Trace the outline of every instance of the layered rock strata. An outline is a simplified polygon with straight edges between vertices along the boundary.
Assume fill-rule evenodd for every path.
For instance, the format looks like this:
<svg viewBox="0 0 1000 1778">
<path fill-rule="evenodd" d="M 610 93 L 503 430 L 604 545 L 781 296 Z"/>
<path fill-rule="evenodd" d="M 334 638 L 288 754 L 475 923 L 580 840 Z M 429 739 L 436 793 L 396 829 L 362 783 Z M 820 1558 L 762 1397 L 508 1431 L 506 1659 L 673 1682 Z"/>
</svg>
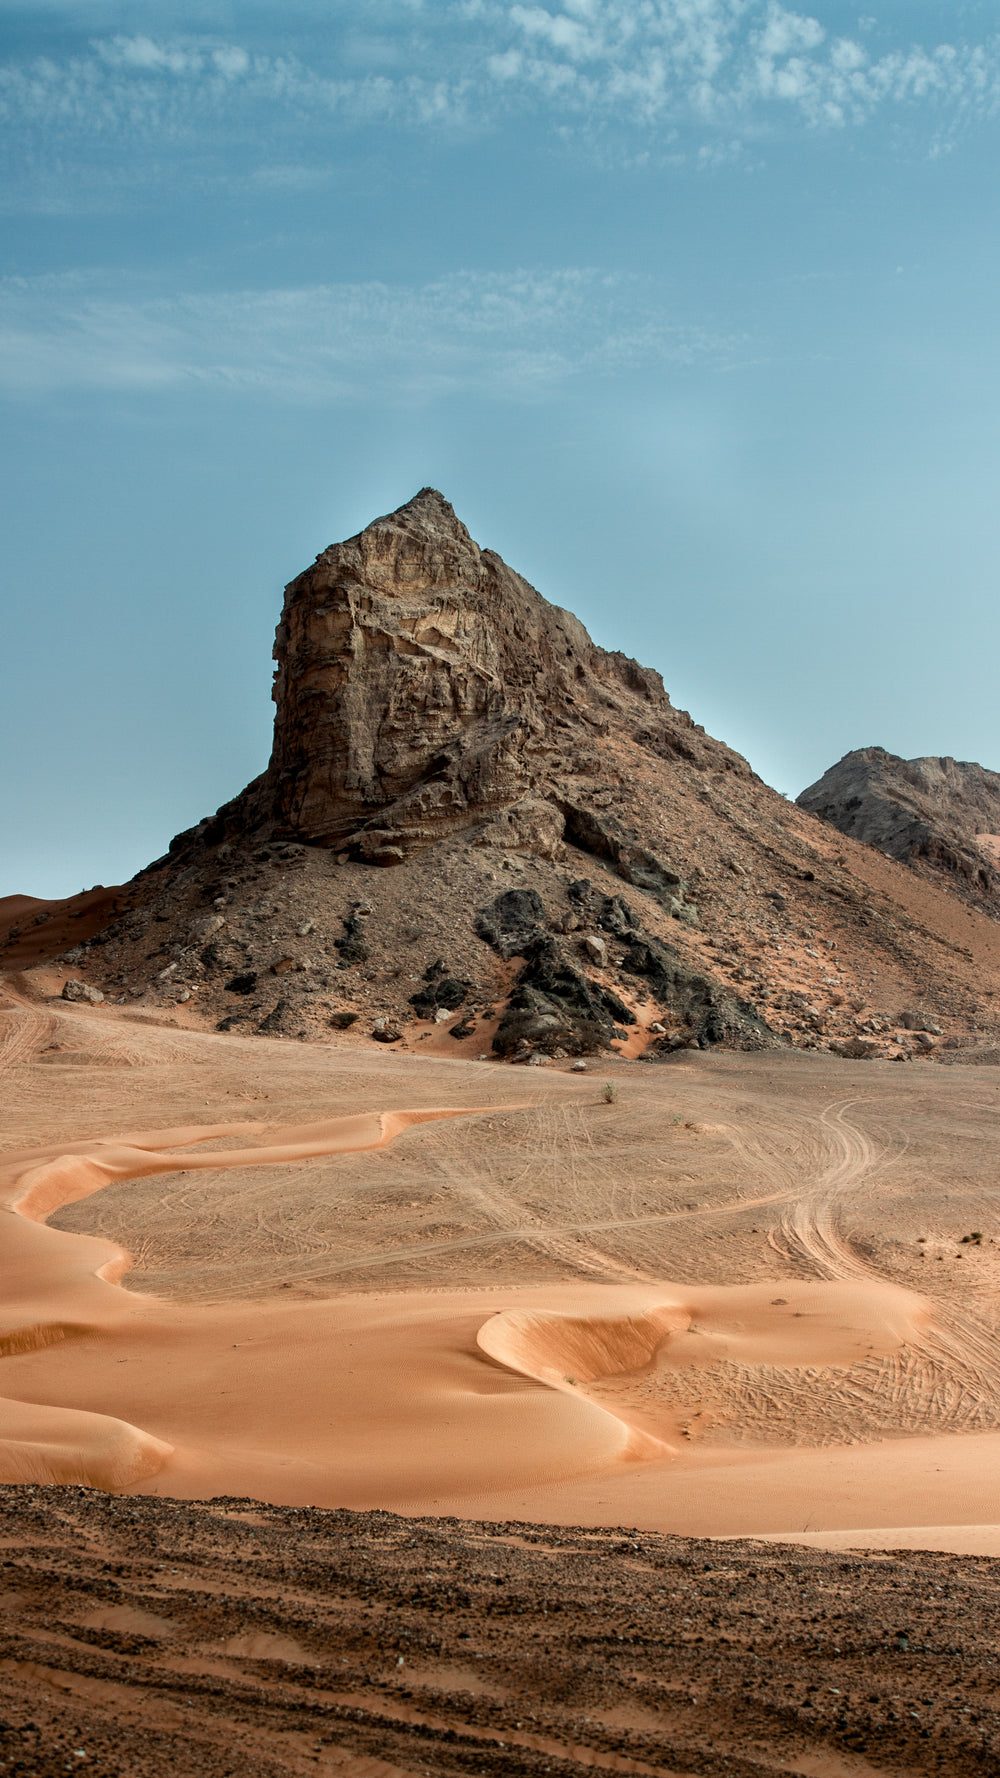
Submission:
<svg viewBox="0 0 1000 1778">
<path fill-rule="evenodd" d="M 380 864 L 395 864 L 447 835 L 495 826 L 495 841 L 551 856 L 566 832 L 612 862 L 626 880 L 661 889 L 683 903 L 680 875 L 616 823 L 574 803 L 556 783 L 573 752 L 620 727 L 648 733 L 651 743 L 691 752 L 691 718 L 673 710 L 658 673 L 596 646 L 575 616 L 552 605 L 490 550 L 480 549 L 442 495 L 426 487 L 413 500 L 344 543 L 332 546 L 288 586 L 276 639 L 274 744 L 268 771 L 248 796 L 253 814 L 297 838 Z"/>
</svg>

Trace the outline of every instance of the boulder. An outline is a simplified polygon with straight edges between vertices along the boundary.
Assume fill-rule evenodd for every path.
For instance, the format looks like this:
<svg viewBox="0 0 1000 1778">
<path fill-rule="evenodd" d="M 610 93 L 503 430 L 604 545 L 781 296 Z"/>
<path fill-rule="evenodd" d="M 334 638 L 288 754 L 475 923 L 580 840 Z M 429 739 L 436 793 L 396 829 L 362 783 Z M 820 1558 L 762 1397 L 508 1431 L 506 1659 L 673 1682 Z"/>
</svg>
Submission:
<svg viewBox="0 0 1000 1778">
<path fill-rule="evenodd" d="M 70 979 L 65 982 L 62 991 L 62 998 L 71 1002 L 82 1002 L 96 1005 L 104 1002 L 105 997 L 102 991 L 77 979 Z"/>
<path fill-rule="evenodd" d="M 831 1052 L 840 1056 L 845 1059 L 863 1060 L 876 1058 L 880 1053 L 876 1044 L 863 1038 L 856 1037 L 830 1043 Z"/>
</svg>

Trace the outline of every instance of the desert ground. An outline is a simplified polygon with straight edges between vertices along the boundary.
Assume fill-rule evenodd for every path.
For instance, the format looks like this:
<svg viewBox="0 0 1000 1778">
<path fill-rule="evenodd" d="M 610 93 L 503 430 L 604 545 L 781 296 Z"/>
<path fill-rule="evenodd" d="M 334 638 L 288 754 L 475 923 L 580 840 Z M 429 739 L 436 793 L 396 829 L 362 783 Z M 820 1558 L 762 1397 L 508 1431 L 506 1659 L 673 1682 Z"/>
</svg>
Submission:
<svg viewBox="0 0 1000 1778">
<path fill-rule="evenodd" d="M 1000 1416 L 995 1135 L 1000 1076 L 996 1067 L 844 1060 L 827 1052 L 686 1050 L 653 1066 L 621 1057 L 522 1068 L 332 1037 L 323 1044 L 210 1032 L 170 1011 L 67 1003 L 43 968 L 8 977 L 0 1011 L 2 1354 L 0 1473 L 0 1755 L 11 1772 L 262 1778 L 315 1771 L 383 1778 L 421 1774 L 701 1773 L 706 1778 L 842 1778 L 995 1771 L 1000 1757 L 994 1642 Z"/>
<path fill-rule="evenodd" d="M 688 1536 L 787 1537 L 832 1545 L 928 1547 L 975 1554 L 999 1551 L 1000 1364 L 995 1343 L 1000 1246 L 995 1190 L 996 1068 L 844 1061 L 824 1053 L 687 1051 L 652 1068 L 615 1057 L 577 1073 L 566 1063 L 525 1069 L 330 1042 L 322 1046 L 196 1031 L 147 1014 L 29 997 L 10 988 L 4 1009 L 3 1480 L 74 1484 L 180 1498 L 235 1494 L 273 1503 L 639 1528 Z"/>
</svg>

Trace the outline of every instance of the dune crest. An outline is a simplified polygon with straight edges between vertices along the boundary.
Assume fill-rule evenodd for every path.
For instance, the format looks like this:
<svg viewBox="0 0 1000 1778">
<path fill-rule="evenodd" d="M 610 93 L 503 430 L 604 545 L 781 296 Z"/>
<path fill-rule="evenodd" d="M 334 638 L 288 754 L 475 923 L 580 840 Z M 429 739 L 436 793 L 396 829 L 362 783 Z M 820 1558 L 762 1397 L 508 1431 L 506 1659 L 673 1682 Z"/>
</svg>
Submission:
<svg viewBox="0 0 1000 1778">
<path fill-rule="evenodd" d="M 450 1108 L 364 1113 L 290 1127 L 261 1124 L 193 1125 L 8 1153 L 0 1162 L 0 1284 L 4 1305 L 0 1326 L 0 1357 L 25 1356 L 97 1332 L 115 1330 L 134 1317 L 133 1302 L 119 1284 L 133 1262 L 126 1249 L 88 1236 L 75 1236 L 45 1227 L 46 1219 L 62 1207 L 92 1195 L 113 1181 L 176 1172 L 181 1158 L 185 1171 L 268 1165 L 383 1146 L 414 1123 L 468 1114 Z M 174 1451 L 174 1444 L 114 1415 L 0 1398 L 0 1482 L 72 1483 L 114 1491 L 133 1487 L 157 1473 Z M 254 1146 L 191 1154 L 191 1147 L 224 1137 L 256 1135 Z"/>
<path fill-rule="evenodd" d="M 638 1439 L 657 1440 L 662 1450 L 677 1449 L 679 1429 L 686 1416 L 673 1385 L 690 1372 L 740 1371 L 751 1379 L 755 1374 L 847 1369 L 861 1361 L 888 1358 L 920 1345 L 930 1321 L 930 1306 L 922 1297 L 876 1277 L 861 1280 L 786 1284 L 776 1298 L 773 1285 L 704 1287 L 663 1286 L 652 1301 L 628 1303 L 618 1314 L 602 1312 L 608 1296 L 605 1286 L 591 1292 L 596 1312 L 585 1315 L 536 1308 L 501 1311 L 481 1326 L 476 1339 L 481 1350 L 513 1371 L 578 1396 L 585 1395 L 628 1426 Z"/>
</svg>

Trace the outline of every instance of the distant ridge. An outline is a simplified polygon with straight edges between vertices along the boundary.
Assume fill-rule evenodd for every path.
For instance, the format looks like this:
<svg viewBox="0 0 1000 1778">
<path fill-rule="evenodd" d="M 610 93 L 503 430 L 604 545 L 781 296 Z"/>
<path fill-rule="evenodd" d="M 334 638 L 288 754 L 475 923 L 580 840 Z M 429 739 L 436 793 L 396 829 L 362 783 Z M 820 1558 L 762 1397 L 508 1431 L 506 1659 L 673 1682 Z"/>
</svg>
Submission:
<svg viewBox="0 0 1000 1778">
<path fill-rule="evenodd" d="M 845 834 L 930 873 L 994 916 L 1000 914 L 1000 775 L 976 763 L 931 756 L 906 760 L 876 746 L 850 752 L 796 799 L 799 804 Z"/>
</svg>

